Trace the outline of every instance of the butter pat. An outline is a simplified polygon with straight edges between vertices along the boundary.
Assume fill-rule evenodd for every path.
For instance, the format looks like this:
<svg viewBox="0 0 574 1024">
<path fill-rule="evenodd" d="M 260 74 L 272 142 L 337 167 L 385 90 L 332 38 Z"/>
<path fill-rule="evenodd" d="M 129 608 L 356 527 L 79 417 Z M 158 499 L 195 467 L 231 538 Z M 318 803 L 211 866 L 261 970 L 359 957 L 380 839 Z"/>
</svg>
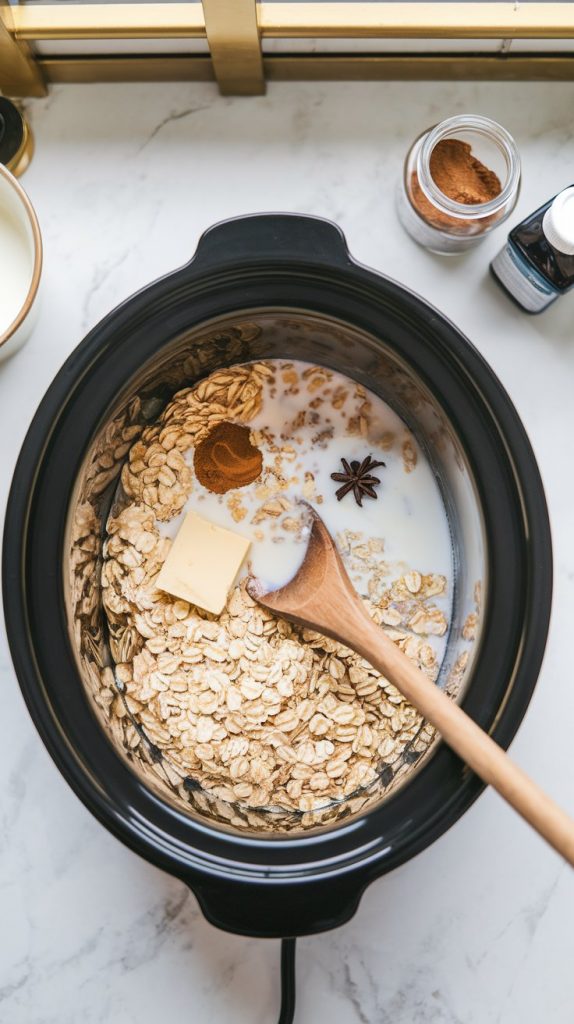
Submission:
<svg viewBox="0 0 574 1024">
<path fill-rule="evenodd" d="M 157 588 L 215 614 L 220 614 L 225 606 L 228 594 L 250 547 L 251 540 L 214 524 L 191 511 L 185 517 L 158 577 Z"/>
</svg>

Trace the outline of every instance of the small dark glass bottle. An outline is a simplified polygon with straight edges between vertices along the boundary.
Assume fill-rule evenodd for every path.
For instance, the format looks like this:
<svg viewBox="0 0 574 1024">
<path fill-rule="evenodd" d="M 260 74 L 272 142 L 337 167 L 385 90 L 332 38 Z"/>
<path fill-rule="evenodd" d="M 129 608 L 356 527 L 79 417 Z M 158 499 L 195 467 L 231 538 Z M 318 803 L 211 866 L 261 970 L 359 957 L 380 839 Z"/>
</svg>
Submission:
<svg viewBox="0 0 574 1024">
<path fill-rule="evenodd" d="M 529 313 L 541 312 L 574 285 L 574 186 L 570 186 L 524 220 L 509 233 L 507 244 L 490 264 L 491 270 L 496 280 L 516 303 Z"/>
</svg>

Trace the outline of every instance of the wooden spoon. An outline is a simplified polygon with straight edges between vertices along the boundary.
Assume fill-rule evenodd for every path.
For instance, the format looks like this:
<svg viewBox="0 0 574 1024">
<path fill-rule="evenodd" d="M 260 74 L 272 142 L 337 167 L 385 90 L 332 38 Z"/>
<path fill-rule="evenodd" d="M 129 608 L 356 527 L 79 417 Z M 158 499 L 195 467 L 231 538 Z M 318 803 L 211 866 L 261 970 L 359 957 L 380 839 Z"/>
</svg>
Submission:
<svg viewBox="0 0 574 1024">
<path fill-rule="evenodd" d="M 252 578 L 248 585 L 249 594 L 263 606 L 298 625 L 311 628 L 342 643 L 358 653 L 383 674 L 430 723 L 437 728 L 446 742 L 476 773 L 485 783 L 489 784 L 574 867 L 574 821 L 546 795 L 470 717 L 440 689 L 430 681 L 372 620 L 349 579 L 334 543 L 324 523 L 311 507 L 307 506 L 312 519 L 310 537 L 305 557 L 300 569 L 287 585 L 277 590 L 264 593 L 259 580 Z"/>
</svg>

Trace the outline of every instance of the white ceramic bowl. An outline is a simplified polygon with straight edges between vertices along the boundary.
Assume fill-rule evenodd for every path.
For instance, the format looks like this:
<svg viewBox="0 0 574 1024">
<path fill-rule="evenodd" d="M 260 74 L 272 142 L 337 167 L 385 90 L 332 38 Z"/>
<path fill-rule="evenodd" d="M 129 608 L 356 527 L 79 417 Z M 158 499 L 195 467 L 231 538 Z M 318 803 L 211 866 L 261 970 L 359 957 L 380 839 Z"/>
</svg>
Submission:
<svg viewBox="0 0 574 1024">
<path fill-rule="evenodd" d="M 4 166 L 0 164 L 0 360 L 7 358 L 23 345 L 28 338 L 36 321 L 38 310 L 38 293 L 42 264 L 42 241 L 37 217 L 28 196 L 16 179 Z"/>
</svg>

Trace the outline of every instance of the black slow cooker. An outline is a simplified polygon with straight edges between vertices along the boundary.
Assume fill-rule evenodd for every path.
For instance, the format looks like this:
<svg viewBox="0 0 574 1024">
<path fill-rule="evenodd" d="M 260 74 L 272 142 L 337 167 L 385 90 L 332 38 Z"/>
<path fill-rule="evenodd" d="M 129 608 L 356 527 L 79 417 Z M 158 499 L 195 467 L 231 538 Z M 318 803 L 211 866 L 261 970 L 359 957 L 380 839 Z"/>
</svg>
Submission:
<svg viewBox="0 0 574 1024">
<path fill-rule="evenodd" d="M 209 921 L 229 931 L 264 937 L 298 936 L 336 927 L 350 918 L 368 884 L 428 846 L 470 807 L 483 785 L 441 741 L 380 776 L 377 787 L 347 813 L 299 826 L 292 820 L 259 829 L 256 817 L 241 821 L 167 781 L 163 786 L 152 764 L 142 773 L 119 746 L 91 696 L 90 674 L 110 669 L 109 640 L 102 625 L 98 572 L 102 531 L 130 438 L 155 417 L 175 391 L 222 366 L 268 356 L 306 359 L 332 367 L 367 385 L 391 404 L 416 434 L 434 467 L 451 524 L 456 572 L 453 622 L 439 684 L 451 689 L 468 713 L 505 748 L 510 742 L 526 710 L 539 671 L 547 634 L 551 597 L 551 540 L 543 488 L 529 441 L 510 400 L 488 365 L 460 332 L 431 306 L 398 284 L 353 262 L 339 228 L 323 220 L 293 215 L 259 215 L 218 224 L 203 236 L 190 263 L 131 297 L 95 327 L 64 364 L 39 407 L 22 448 L 8 504 L 4 542 L 4 589 L 7 629 L 16 672 L 31 715 L 55 763 L 86 806 L 124 843 L 191 887 Z M 479 599 L 481 630 L 473 646 L 465 641 L 463 623 Z M 78 521 L 89 521 L 93 542 L 89 559 L 78 558 Z"/>
</svg>

